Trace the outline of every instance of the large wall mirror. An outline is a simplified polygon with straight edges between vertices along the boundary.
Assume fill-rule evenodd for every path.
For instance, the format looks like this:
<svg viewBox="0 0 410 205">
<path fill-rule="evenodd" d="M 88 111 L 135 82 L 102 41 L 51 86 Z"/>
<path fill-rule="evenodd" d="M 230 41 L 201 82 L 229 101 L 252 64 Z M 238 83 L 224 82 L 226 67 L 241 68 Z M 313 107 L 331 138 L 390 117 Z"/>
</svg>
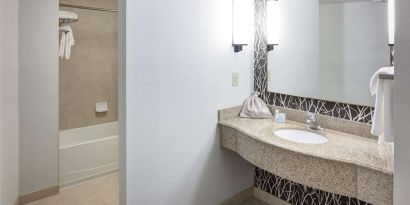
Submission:
<svg viewBox="0 0 410 205">
<path fill-rule="evenodd" d="M 369 91 L 369 82 L 372 75 L 380 68 L 390 65 L 388 41 L 388 6 L 387 2 L 379 0 L 278 0 L 277 5 L 279 12 L 276 16 L 281 20 L 277 24 L 277 43 L 272 50 L 268 52 L 268 91 L 273 92 L 361 105 L 374 106 L 374 100 Z"/>
</svg>

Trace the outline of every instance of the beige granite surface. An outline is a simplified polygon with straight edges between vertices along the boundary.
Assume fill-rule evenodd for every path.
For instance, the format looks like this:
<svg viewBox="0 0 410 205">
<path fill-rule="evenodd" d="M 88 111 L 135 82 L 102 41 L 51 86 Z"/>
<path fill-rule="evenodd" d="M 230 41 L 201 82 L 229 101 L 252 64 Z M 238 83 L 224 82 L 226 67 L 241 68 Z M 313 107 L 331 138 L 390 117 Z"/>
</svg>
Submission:
<svg viewBox="0 0 410 205">
<path fill-rule="evenodd" d="M 324 128 L 360 136 L 375 139 L 377 139 L 377 137 L 371 134 L 371 125 L 369 124 L 353 121 L 335 117 L 318 114 L 318 121 L 320 126 Z M 298 110 L 287 108 L 275 106 L 268 106 L 272 114 L 277 108 L 281 113 L 285 113 L 288 120 L 294 121 L 296 122 L 305 123 L 307 119 L 307 112 L 305 111 Z M 221 112 L 226 113 L 226 111 L 224 110 Z"/>
<path fill-rule="evenodd" d="M 356 135 L 361 137 L 365 137 L 375 139 L 378 137 L 371 134 L 371 125 L 369 124 L 348 120 L 329 116 L 318 114 L 318 119 L 320 126 L 324 128 L 351 134 Z M 272 114 L 274 114 L 275 110 L 279 110 L 281 113 L 285 113 L 288 120 L 301 123 L 305 123 L 307 119 L 307 112 L 305 111 L 297 110 L 283 107 L 268 105 L 268 107 Z M 228 119 L 238 117 L 242 106 L 236 106 L 231 108 L 223 109 L 218 111 L 218 117 L 219 121 Z"/>
<path fill-rule="evenodd" d="M 347 196 L 351 196 L 355 197 L 357 192 L 356 185 L 356 170 L 354 166 L 350 166 L 345 164 L 306 155 L 294 152 L 264 143 L 259 140 L 249 137 L 246 135 L 239 132 L 238 133 L 237 145 L 238 144 L 236 152 L 242 157 L 253 164 L 269 172 L 295 182 L 322 190 Z"/>
<path fill-rule="evenodd" d="M 323 144 L 303 144 L 285 140 L 274 135 L 274 130 L 288 128 L 309 130 L 306 124 L 290 121 L 284 124 L 275 123 L 273 119 L 248 119 L 236 117 L 240 109 L 236 107 L 219 111 L 219 124 L 221 136 L 221 146 L 236 152 L 246 160 L 259 167 L 284 178 L 315 188 L 334 193 L 357 198 L 374 204 L 387 205 L 392 204 L 393 158 L 393 154 L 389 148 L 378 144 L 376 139 L 368 138 L 329 129 L 319 133 L 326 137 L 329 141 Z"/>
<path fill-rule="evenodd" d="M 241 106 L 237 106 L 235 107 L 229 108 L 221 110 L 218 110 L 218 121 L 221 121 L 226 120 L 232 118 L 238 117 L 241 110 Z"/>
<path fill-rule="evenodd" d="M 329 141 L 323 144 L 306 144 L 289 141 L 278 137 L 273 134 L 275 130 L 288 128 L 309 130 L 305 124 L 289 121 L 284 124 L 275 123 L 273 119 L 248 119 L 236 117 L 218 122 L 221 125 L 235 129 L 248 136 L 271 145 L 302 154 L 327 159 L 333 160 L 376 170 L 384 173 L 393 174 L 393 153 L 386 147 L 378 145 L 377 140 L 357 136 L 328 129 L 319 133 L 325 136 Z"/>
<path fill-rule="evenodd" d="M 378 204 L 385 205 L 392 204 L 393 194 L 393 178 L 390 174 L 382 173 L 368 169 L 358 168 L 357 171 L 357 182 L 358 198 L 373 204 Z"/>
</svg>

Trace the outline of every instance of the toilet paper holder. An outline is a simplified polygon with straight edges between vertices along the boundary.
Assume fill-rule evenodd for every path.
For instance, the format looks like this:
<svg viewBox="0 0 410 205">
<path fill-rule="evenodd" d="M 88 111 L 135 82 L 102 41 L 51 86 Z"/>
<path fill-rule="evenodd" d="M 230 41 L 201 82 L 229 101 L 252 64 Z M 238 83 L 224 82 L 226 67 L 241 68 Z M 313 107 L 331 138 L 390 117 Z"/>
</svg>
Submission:
<svg viewBox="0 0 410 205">
<path fill-rule="evenodd" d="M 97 103 L 96 104 L 96 112 L 99 113 L 108 112 L 108 103 L 106 102 L 99 102 Z"/>
</svg>

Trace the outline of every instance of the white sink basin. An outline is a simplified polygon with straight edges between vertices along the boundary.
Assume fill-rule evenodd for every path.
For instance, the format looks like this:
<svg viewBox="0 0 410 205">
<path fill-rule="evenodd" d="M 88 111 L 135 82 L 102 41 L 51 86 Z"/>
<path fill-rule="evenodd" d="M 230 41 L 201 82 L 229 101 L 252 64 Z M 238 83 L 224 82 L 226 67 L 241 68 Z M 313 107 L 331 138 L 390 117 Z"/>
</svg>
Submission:
<svg viewBox="0 0 410 205">
<path fill-rule="evenodd" d="M 324 136 L 323 135 L 308 131 L 296 129 L 279 129 L 274 132 L 275 135 L 283 139 L 291 141 L 300 143 L 313 144 L 320 144 L 328 142 L 328 139 Z"/>
</svg>

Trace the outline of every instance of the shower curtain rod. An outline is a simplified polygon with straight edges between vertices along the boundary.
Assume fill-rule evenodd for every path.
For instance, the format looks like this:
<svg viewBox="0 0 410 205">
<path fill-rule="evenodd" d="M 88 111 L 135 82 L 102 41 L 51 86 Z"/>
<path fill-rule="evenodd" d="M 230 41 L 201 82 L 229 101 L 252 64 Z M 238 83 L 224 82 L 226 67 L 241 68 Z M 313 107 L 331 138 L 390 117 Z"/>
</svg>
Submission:
<svg viewBox="0 0 410 205">
<path fill-rule="evenodd" d="M 97 11 L 114 12 L 118 12 L 118 10 L 112 9 L 98 8 L 92 7 L 82 6 L 76 5 L 66 4 L 60 3 L 59 6 L 63 7 L 76 8 L 80 9 L 93 10 Z"/>
</svg>

